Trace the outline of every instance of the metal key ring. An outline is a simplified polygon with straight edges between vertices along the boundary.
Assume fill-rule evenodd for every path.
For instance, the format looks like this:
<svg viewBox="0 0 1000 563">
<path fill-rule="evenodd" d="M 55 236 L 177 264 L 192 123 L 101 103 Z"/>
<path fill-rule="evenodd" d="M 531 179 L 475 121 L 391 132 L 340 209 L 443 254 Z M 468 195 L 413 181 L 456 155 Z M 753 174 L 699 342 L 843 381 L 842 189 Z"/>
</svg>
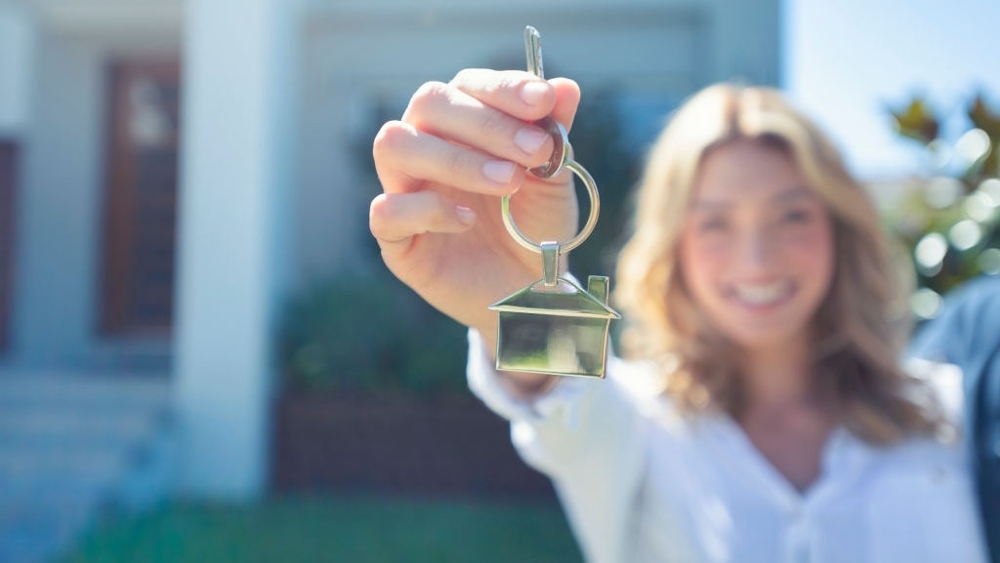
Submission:
<svg viewBox="0 0 1000 563">
<path fill-rule="evenodd" d="M 596 184 L 589 172 L 574 160 L 568 160 L 562 165 L 581 179 L 585 186 L 591 201 L 589 216 L 583 228 L 575 237 L 564 243 L 560 243 L 559 252 L 564 253 L 573 250 L 585 241 L 595 228 L 599 214 L 600 202 Z M 510 210 L 510 195 L 502 197 L 501 204 L 502 219 L 507 230 L 517 243 L 527 249 L 540 254 L 542 251 L 540 243 L 533 241 L 521 232 L 514 222 Z"/>
</svg>

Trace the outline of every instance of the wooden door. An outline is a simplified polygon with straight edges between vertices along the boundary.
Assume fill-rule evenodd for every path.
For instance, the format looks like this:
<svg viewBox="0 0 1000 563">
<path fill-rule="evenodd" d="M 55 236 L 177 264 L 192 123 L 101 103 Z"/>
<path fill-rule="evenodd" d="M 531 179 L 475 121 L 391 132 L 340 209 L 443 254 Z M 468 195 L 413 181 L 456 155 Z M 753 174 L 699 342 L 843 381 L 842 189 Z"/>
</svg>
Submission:
<svg viewBox="0 0 1000 563">
<path fill-rule="evenodd" d="M 14 208 L 17 177 L 18 151 L 18 145 L 9 141 L 0 141 L 0 351 L 6 348 L 9 328 L 11 287 L 13 274 L 14 223 L 15 217 Z"/>
<path fill-rule="evenodd" d="M 102 329 L 105 334 L 168 334 L 172 324 L 175 258 L 180 99 L 179 65 L 175 62 L 123 62 L 115 65 L 111 71 L 108 179 L 106 197 L 106 227 L 103 286 Z"/>
</svg>

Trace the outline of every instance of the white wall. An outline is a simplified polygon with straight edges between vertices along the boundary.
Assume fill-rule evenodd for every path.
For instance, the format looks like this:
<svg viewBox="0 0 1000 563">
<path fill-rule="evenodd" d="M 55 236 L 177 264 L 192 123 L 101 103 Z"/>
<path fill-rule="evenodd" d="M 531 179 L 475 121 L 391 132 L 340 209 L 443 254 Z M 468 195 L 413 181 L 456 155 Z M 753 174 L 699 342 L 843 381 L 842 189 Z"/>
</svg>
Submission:
<svg viewBox="0 0 1000 563">
<path fill-rule="evenodd" d="M 786 59 L 783 82 L 794 98 L 840 142 L 856 172 L 868 179 L 889 179 L 916 171 L 918 155 L 913 145 L 896 139 L 884 108 L 887 104 L 898 106 L 915 92 L 925 92 L 936 105 L 956 116 L 979 87 L 992 94 L 995 111 L 1000 109 L 1000 2 L 993 0 L 883 0 L 876 2 L 865 0 L 786 0 Z M 963 123 L 950 123 L 953 128 Z"/>
<path fill-rule="evenodd" d="M 28 123 L 30 108 L 32 71 L 35 52 L 35 28 L 32 14 L 22 7 L 0 1 L 0 137 L 17 137 L 22 134 Z"/>
<path fill-rule="evenodd" d="M 35 69 L 33 108 L 25 137 L 24 175 L 18 199 L 18 218 L 15 255 L 15 278 L 12 298 L 11 361 L 24 366 L 66 367 L 77 366 L 87 358 L 94 337 L 101 238 L 100 226 L 103 176 L 105 88 L 102 56 L 97 50 L 79 42 L 40 37 Z"/>
</svg>

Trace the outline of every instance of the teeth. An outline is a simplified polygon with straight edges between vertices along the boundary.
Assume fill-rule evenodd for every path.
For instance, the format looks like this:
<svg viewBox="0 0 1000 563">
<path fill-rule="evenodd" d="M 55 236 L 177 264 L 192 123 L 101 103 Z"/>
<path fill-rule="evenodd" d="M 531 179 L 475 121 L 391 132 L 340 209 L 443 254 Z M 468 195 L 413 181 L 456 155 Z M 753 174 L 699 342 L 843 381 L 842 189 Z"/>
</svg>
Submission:
<svg viewBox="0 0 1000 563">
<path fill-rule="evenodd" d="M 757 305 L 770 303 L 778 300 L 784 297 L 788 290 L 788 285 L 785 281 L 766 285 L 736 285 L 736 292 L 739 299 L 750 304 Z"/>
</svg>

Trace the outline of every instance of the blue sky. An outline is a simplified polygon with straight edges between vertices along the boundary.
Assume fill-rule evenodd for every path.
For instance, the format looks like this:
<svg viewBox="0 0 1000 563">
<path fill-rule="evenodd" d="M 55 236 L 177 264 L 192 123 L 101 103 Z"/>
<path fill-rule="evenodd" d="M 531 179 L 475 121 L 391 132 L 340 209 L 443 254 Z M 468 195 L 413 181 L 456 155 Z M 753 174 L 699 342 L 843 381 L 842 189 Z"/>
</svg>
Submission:
<svg viewBox="0 0 1000 563">
<path fill-rule="evenodd" d="M 900 105 L 915 92 L 926 93 L 935 106 L 954 117 L 948 125 L 953 133 L 963 126 L 964 106 L 979 89 L 987 93 L 993 107 L 1000 112 L 1000 0 L 784 0 L 786 24 L 782 83 L 800 107 L 816 119 L 841 145 L 854 171 L 865 179 L 884 180 L 916 172 L 918 154 L 911 144 L 896 140 L 884 109 L 886 104 Z"/>
</svg>

